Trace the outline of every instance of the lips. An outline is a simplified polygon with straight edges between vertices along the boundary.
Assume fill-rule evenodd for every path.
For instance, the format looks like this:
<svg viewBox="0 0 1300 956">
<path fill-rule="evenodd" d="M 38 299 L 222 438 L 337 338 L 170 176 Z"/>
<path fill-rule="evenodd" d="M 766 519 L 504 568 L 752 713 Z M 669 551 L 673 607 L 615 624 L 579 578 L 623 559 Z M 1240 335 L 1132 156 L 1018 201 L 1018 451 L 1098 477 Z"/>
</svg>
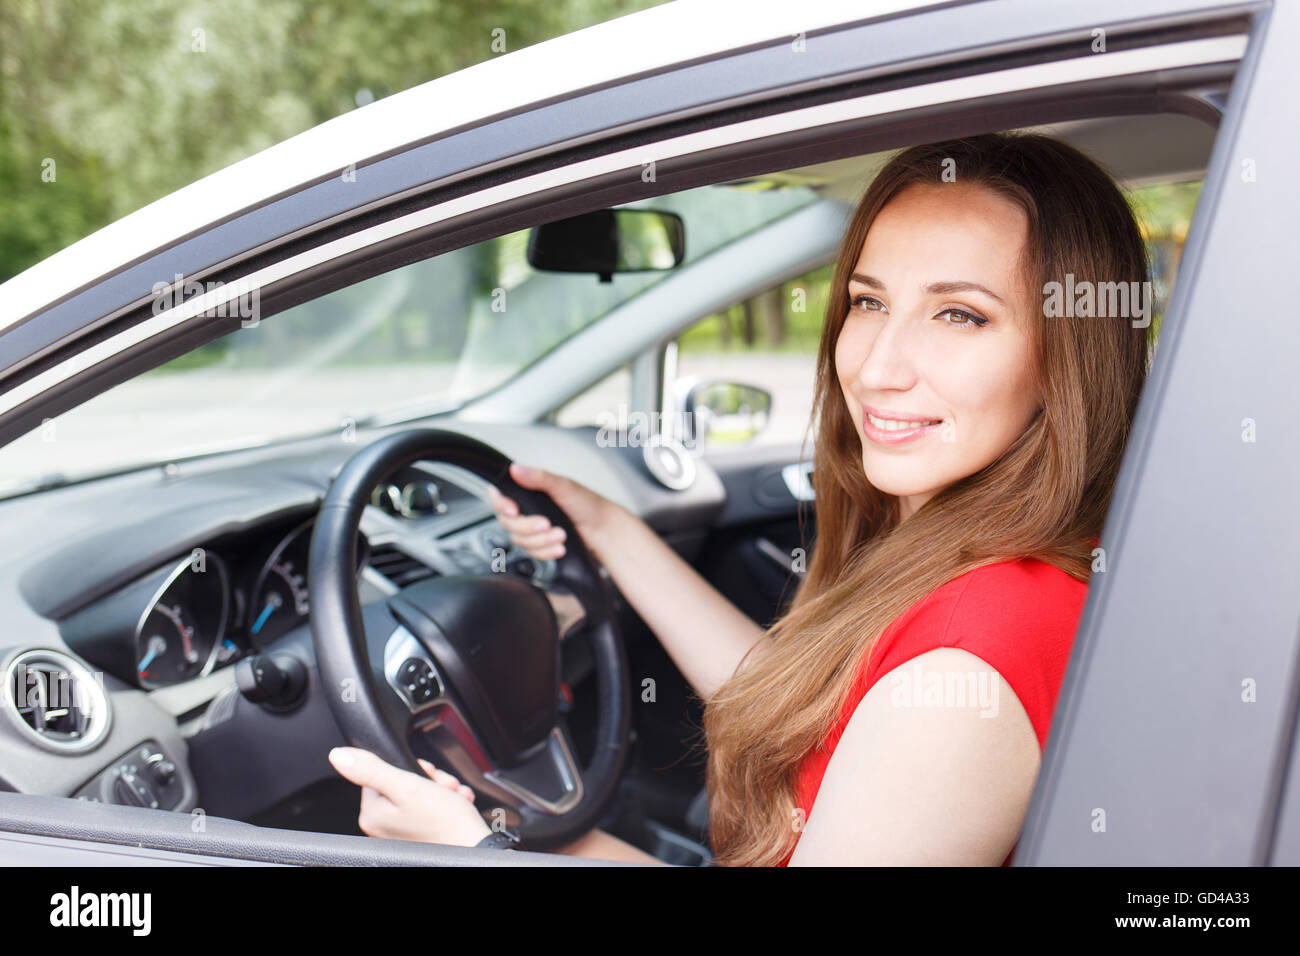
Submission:
<svg viewBox="0 0 1300 956">
<path fill-rule="evenodd" d="M 887 445 L 895 445 L 915 440 L 940 427 L 943 423 L 943 418 L 932 418 L 920 413 L 904 412 L 892 412 L 863 406 L 863 431 L 867 438 L 878 444 Z"/>
<path fill-rule="evenodd" d="M 918 428 L 937 423 L 941 423 L 942 419 L 927 418 L 919 416 L 887 415 L 877 414 L 864 410 L 864 417 L 876 427 L 888 429 Z"/>
</svg>

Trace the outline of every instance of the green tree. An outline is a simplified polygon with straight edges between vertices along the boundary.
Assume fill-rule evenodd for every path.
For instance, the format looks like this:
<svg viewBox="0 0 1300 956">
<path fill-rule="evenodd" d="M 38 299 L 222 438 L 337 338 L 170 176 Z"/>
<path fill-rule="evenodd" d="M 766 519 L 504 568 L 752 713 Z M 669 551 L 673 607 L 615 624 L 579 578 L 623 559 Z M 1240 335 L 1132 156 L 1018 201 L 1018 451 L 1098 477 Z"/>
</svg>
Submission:
<svg viewBox="0 0 1300 956">
<path fill-rule="evenodd" d="M 199 0 L 187 3 L 164 0 L 4 0 L 0 5 L 0 282 L 81 237 L 189 183 L 358 106 L 496 56 L 573 30 L 653 5 L 659 0 L 496 0 L 491 4 L 466 0 Z M 53 159 L 54 179 L 41 178 Z"/>
</svg>

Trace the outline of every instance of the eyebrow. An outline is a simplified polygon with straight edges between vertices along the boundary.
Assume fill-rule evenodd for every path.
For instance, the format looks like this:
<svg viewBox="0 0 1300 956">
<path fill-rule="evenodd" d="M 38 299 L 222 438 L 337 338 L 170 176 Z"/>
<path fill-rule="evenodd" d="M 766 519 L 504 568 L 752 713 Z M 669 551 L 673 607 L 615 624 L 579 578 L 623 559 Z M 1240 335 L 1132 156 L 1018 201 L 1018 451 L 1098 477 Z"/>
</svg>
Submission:
<svg viewBox="0 0 1300 956">
<path fill-rule="evenodd" d="M 1005 305 L 1005 300 L 987 288 L 977 283 L 963 280 L 955 280 L 930 283 L 924 290 L 929 294 L 944 295 L 972 291 L 984 294 Z M 886 287 L 883 282 L 869 275 L 855 272 L 851 276 L 851 280 L 883 291 Z"/>
</svg>

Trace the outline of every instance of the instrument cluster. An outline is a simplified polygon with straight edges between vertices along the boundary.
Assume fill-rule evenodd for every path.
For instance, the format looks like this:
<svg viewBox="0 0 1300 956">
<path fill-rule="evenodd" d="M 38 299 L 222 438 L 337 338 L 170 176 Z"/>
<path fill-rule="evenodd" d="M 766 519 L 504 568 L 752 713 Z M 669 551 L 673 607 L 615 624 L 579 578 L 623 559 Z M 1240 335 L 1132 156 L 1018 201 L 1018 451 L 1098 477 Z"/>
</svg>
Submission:
<svg viewBox="0 0 1300 956">
<path fill-rule="evenodd" d="M 253 651 L 258 651 L 307 621 L 310 609 L 307 582 L 307 560 L 313 521 L 308 520 L 274 536 L 268 550 L 265 538 L 245 548 L 237 546 L 225 559 L 217 550 L 197 549 L 168 571 L 140 617 L 134 635 L 136 682 L 143 688 L 152 689 L 194 679 Z M 365 562 L 364 538 L 359 544 L 359 561 Z"/>
<path fill-rule="evenodd" d="M 241 542 L 221 551 L 198 548 L 166 572 L 140 617 L 133 636 L 135 682 L 144 689 L 154 689 L 202 676 L 249 653 L 259 651 L 308 620 L 310 605 L 307 584 L 308 553 L 314 518 L 248 543 Z M 358 568 L 365 562 L 367 549 L 363 537 L 358 543 Z"/>
<path fill-rule="evenodd" d="M 198 547 L 60 621 L 60 631 L 68 647 L 103 670 L 147 691 L 199 678 L 242 657 L 262 651 L 276 639 L 307 623 L 310 607 L 307 580 L 308 555 L 315 517 L 277 520 L 252 532 L 216 538 L 210 547 Z M 357 547 L 358 575 L 370 557 L 369 542 L 359 534 Z"/>
</svg>

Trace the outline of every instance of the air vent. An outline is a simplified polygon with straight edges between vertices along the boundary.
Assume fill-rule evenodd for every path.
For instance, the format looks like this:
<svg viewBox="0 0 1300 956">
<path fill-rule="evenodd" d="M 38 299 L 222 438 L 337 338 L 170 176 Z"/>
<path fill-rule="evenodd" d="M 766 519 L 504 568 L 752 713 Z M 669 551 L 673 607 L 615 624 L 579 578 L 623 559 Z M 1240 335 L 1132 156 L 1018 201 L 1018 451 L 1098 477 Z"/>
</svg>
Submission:
<svg viewBox="0 0 1300 956">
<path fill-rule="evenodd" d="M 403 588 L 414 582 L 434 576 L 436 572 L 390 543 L 373 546 L 369 559 L 369 563 L 371 567 L 398 587 Z"/>
<path fill-rule="evenodd" d="M 70 656 L 54 650 L 35 650 L 22 653 L 12 660 L 5 672 L 5 709 L 27 737 L 52 750 L 71 753 L 88 750 L 99 744 L 107 733 L 111 717 L 107 697 L 100 678 Z"/>
</svg>

